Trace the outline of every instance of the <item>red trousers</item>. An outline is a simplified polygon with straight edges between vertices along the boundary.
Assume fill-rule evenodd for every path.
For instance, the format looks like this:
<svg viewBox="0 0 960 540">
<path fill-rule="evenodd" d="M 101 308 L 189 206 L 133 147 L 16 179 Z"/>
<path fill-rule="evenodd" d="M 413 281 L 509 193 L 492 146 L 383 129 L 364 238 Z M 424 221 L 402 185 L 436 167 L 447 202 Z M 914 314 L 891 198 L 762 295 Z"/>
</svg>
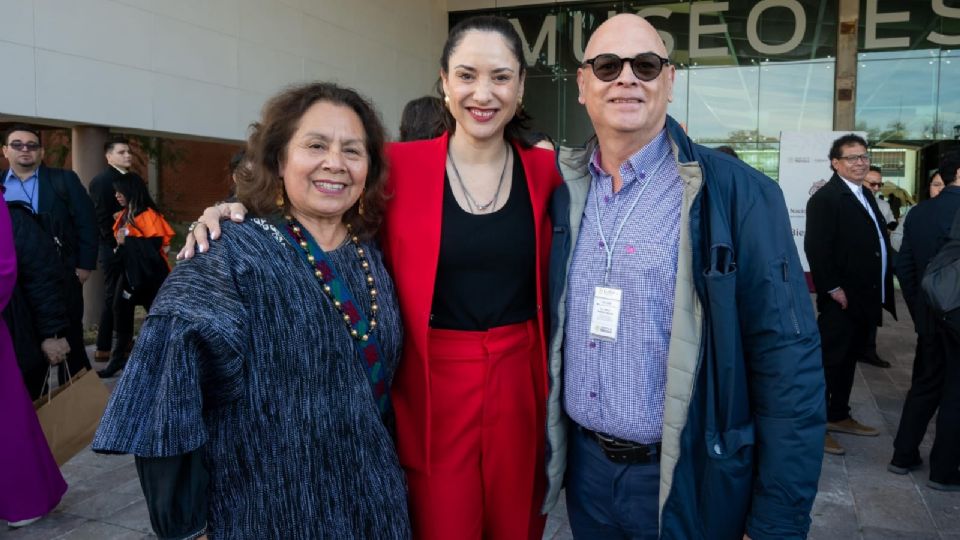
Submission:
<svg viewBox="0 0 960 540">
<path fill-rule="evenodd" d="M 478 332 L 431 329 L 429 337 L 431 409 L 431 453 L 430 474 L 407 469 L 411 513 L 415 538 L 426 540 L 521 539 L 541 540 L 546 518 L 540 513 L 545 487 L 544 456 L 544 432 L 545 398 L 538 382 L 543 380 L 541 346 L 535 320 Z"/>
</svg>

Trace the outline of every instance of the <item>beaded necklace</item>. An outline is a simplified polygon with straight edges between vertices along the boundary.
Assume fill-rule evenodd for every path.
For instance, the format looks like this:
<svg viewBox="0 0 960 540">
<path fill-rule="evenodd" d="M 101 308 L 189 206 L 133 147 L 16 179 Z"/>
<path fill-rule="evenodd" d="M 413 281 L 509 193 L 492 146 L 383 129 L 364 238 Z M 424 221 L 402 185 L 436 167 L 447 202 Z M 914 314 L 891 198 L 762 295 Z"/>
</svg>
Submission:
<svg viewBox="0 0 960 540">
<path fill-rule="evenodd" d="M 364 362 L 374 399 L 385 424 L 390 428 L 392 424 L 392 414 L 382 351 L 373 331 L 377 326 L 376 315 L 379 309 L 375 282 L 364 249 L 361 245 L 357 236 L 352 234 L 348 224 L 347 232 L 364 273 L 370 301 L 370 313 L 364 316 L 358 304 L 354 300 L 345 282 L 335 274 L 324 252 L 305 228 L 291 216 L 287 214 L 285 227 L 279 228 L 312 268 L 315 276 L 321 283 L 321 288 L 341 316 L 346 325 L 359 353 L 360 359 Z"/>
</svg>

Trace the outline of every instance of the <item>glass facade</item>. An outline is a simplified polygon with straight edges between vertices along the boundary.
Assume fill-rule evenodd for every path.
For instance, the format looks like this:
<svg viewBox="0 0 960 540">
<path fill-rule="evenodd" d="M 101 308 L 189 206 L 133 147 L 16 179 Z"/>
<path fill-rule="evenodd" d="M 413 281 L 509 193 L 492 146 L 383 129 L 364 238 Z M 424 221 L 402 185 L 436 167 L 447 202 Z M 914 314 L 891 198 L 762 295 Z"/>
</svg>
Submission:
<svg viewBox="0 0 960 540">
<path fill-rule="evenodd" d="M 476 12 L 451 12 L 450 25 L 478 12 L 509 17 L 524 37 L 529 70 L 524 104 L 538 129 L 548 133 L 562 144 L 579 144 L 593 133 L 585 112 L 577 100 L 576 72 L 591 32 L 610 15 L 627 11 L 645 16 L 658 29 L 678 70 L 669 114 L 686 126 L 693 140 L 709 146 L 730 145 L 744 160 L 776 179 L 781 130 L 833 130 L 834 93 L 838 14 L 836 1 L 794 0 L 732 0 L 725 2 L 664 2 L 646 1 L 562 3 L 535 7 L 507 7 Z M 960 136 L 960 78 L 960 4 L 947 0 L 862 0 L 858 35 L 856 129 L 867 132 L 872 145 L 908 140 L 935 140 Z M 907 179 L 913 172 L 897 168 Z"/>
</svg>

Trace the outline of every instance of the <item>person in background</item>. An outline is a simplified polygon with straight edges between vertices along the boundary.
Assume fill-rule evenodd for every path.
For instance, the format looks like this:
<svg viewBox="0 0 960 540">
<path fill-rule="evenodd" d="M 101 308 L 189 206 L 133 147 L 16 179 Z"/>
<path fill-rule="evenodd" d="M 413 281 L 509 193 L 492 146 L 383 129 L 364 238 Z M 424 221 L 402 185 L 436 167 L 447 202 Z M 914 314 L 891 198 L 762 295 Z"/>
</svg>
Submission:
<svg viewBox="0 0 960 540">
<path fill-rule="evenodd" d="M 116 215 L 122 208 L 116 199 L 113 184 L 115 180 L 125 175 L 130 175 L 143 184 L 143 178 L 130 170 L 133 163 L 133 155 L 128 139 L 117 136 L 109 139 L 104 145 L 104 152 L 108 167 L 92 179 L 88 188 L 94 206 L 98 232 L 98 262 L 104 278 L 103 305 L 98 329 L 94 359 L 98 361 L 109 360 L 113 342 L 114 300 L 113 296 L 121 271 L 121 265 L 117 259 L 115 252 L 117 245 L 113 229 Z"/>
<path fill-rule="evenodd" d="M 255 216 L 243 224 L 225 224 L 221 241 L 214 244 L 207 255 L 179 264 L 167 279 L 144 324 L 125 373 L 116 386 L 92 445 L 95 452 L 134 454 L 153 528 L 160 538 L 270 539 L 356 538 L 405 540 L 410 534 L 405 483 L 388 427 L 392 419 L 388 389 L 400 355 L 402 332 L 393 286 L 373 240 L 382 219 L 386 196 L 385 134 L 375 109 L 356 92 L 330 83 L 312 83 L 284 90 L 266 103 L 260 121 L 252 127 L 248 145 L 251 169 L 238 177 L 238 198 Z"/>
<path fill-rule="evenodd" d="M 899 226 L 890 204 L 885 200 L 880 192 L 883 185 L 882 173 L 880 166 L 870 165 L 869 170 L 863 181 L 863 186 L 867 188 L 872 194 L 880 212 L 881 219 L 888 231 L 893 231 Z M 857 361 L 881 368 L 890 368 L 892 364 L 878 355 L 876 343 L 878 326 L 873 326 L 868 332 Z M 891 265 L 895 264 L 895 250 L 891 249 L 890 255 Z"/>
<path fill-rule="evenodd" d="M 396 409 L 398 454 L 407 474 L 414 536 L 420 539 L 480 538 L 541 539 L 545 525 L 544 486 L 544 440 L 547 385 L 544 311 L 551 228 L 547 213 L 548 199 L 559 181 L 554 152 L 528 145 L 527 117 L 521 106 L 526 72 L 522 41 L 509 20 L 498 17 L 472 17 L 453 27 L 441 54 L 439 92 L 446 107 L 444 135 L 434 139 L 389 145 L 391 197 L 381 235 L 386 262 L 395 279 L 406 336 L 393 394 Z M 217 238 L 220 219 L 244 214 L 240 205 L 222 205 L 204 211 L 204 227 L 197 227 L 181 254 L 191 257 L 195 240 L 202 252 L 208 244 L 207 230 Z"/>
<path fill-rule="evenodd" d="M 735 158 L 740 159 L 737 153 L 731 146 L 725 145 L 714 148 L 719 152 L 729 155 Z"/>
<path fill-rule="evenodd" d="M 116 178 L 113 184 L 117 200 L 123 209 L 116 218 L 113 229 L 117 244 L 119 275 L 115 286 L 113 310 L 115 316 L 114 325 L 117 337 L 108 365 L 97 373 L 102 378 L 112 377 L 125 366 L 133 339 L 135 306 L 140 305 L 149 310 L 152 302 L 170 269 L 166 256 L 174 231 L 159 212 L 144 183 L 138 176 L 124 176 Z"/>
<path fill-rule="evenodd" d="M 10 527 L 19 528 L 35 522 L 55 508 L 66 491 L 67 486 L 51 453 L 17 366 L 17 357 L 5 322 L 0 319 L 0 412 L 0 495 L 0 519 L 7 521 Z M 0 195 L 0 308 L 5 308 L 14 292 L 18 279 L 18 264 L 11 221 L 4 198 Z M 56 363 L 65 361 L 66 351 L 62 345 L 56 352 L 49 347 L 43 349 L 51 362 Z M 65 311 L 61 319 L 65 321 Z"/>
<path fill-rule="evenodd" d="M 928 191 L 929 198 L 933 198 L 937 197 L 944 188 L 945 184 L 940 174 L 939 170 L 935 170 L 931 176 Z"/>
<path fill-rule="evenodd" d="M 406 142 L 436 138 L 443 134 L 445 130 L 443 119 L 444 111 L 443 101 L 435 96 L 424 96 L 408 101 L 403 110 L 399 130 L 401 142 Z"/>
</svg>

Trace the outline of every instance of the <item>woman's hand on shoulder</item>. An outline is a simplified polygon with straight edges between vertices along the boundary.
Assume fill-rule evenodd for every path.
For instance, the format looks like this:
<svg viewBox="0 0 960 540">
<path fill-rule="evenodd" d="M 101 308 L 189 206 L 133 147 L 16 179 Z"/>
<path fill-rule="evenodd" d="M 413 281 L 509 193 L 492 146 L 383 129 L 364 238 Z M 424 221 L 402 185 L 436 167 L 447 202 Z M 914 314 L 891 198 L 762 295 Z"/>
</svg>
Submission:
<svg viewBox="0 0 960 540">
<path fill-rule="evenodd" d="M 247 211 L 244 205 L 238 202 L 231 203 L 220 203 L 214 206 L 206 208 L 200 218 L 191 224 L 189 231 L 186 236 L 184 246 L 177 255 L 177 260 L 184 260 L 192 258 L 196 252 L 203 253 L 209 249 L 209 241 L 218 239 L 221 232 L 220 221 L 229 219 L 237 223 L 243 222 Z"/>
</svg>

